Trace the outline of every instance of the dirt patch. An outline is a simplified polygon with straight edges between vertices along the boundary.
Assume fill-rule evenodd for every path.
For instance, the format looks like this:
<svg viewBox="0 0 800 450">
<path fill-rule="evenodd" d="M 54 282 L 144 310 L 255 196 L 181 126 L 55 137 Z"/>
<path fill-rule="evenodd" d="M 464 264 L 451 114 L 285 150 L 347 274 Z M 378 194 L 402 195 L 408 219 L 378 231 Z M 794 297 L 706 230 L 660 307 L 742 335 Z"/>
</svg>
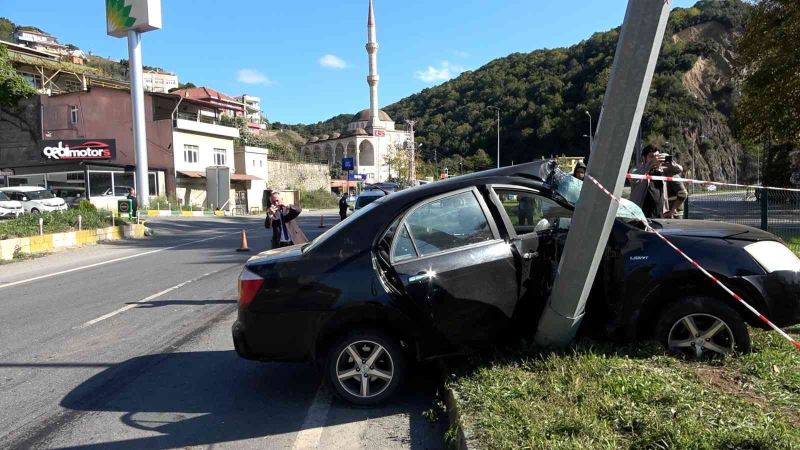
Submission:
<svg viewBox="0 0 800 450">
<path fill-rule="evenodd" d="M 755 392 L 747 387 L 737 373 L 722 368 L 712 367 L 697 367 L 694 371 L 700 380 L 705 384 L 715 390 L 742 398 L 767 410 L 776 408 L 766 397 Z M 783 408 L 777 407 L 780 411 L 793 425 L 800 426 L 800 412 L 787 408 Z"/>
<path fill-rule="evenodd" d="M 696 98 L 700 98 L 707 100 L 711 97 L 711 93 L 709 85 L 704 79 L 705 72 L 707 67 L 707 60 L 701 57 L 699 57 L 692 68 L 684 74 L 682 81 L 687 90 Z"/>
</svg>

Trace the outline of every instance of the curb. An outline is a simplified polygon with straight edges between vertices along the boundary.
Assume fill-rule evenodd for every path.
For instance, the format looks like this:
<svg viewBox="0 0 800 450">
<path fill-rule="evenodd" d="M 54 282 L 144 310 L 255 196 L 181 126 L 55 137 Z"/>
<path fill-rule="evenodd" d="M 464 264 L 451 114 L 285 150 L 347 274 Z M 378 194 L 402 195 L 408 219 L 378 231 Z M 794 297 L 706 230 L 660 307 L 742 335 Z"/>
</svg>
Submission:
<svg viewBox="0 0 800 450">
<path fill-rule="evenodd" d="M 464 450 L 477 449 L 478 447 L 471 443 L 473 434 L 469 428 L 464 423 L 458 404 L 458 394 L 447 383 L 448 374 L 447 369 L 444 363 L 441 362 L 438 364 L 441 377 L 441 382 L 444 395 L 444 400 L 448 418 L 448 429 L 447 434 L 452 434 L 454 439 L 451 447 L 460 450 Z"/>
<path fill-rule="evenodd" d="M 34 236 L 28 237 L 0 240 L 0 260 L 11 261 L 16 253 L 27 254 L 33 254 L 58 251 L 86 245 L 93 245 L 99 242 L 145 237 L 145 225 L 130 224 L 112 227 Z"/>
<path fill-rule="evenodd" d="M 193 217 L 216 216 L 224 216 L 227 214 L 223 211 L 182 211 L 160 210 L 148 210 L 139 212 L 148 217 L 165 217 L 174 216 Z"/>
</svg>

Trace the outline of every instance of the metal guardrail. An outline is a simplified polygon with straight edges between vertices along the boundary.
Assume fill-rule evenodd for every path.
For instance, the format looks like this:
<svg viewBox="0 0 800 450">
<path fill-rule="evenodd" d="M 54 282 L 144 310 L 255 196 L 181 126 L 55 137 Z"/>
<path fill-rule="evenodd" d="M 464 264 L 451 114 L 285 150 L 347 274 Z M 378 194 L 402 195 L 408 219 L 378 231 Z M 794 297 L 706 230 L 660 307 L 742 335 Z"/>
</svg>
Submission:
<svg viewBox="0 0 800 450">
<path fill-rule="evenodd" d="M 773 233 L 784 239 L 796 253 L 800 253 L 800 192 L 729 187 L 702 188 L 697 186 L 694 193 L 690 195 L 684 210 L 684 217 L 691 219 L 714 220 L 740 224 L 762 229 Z"/>
</svg>

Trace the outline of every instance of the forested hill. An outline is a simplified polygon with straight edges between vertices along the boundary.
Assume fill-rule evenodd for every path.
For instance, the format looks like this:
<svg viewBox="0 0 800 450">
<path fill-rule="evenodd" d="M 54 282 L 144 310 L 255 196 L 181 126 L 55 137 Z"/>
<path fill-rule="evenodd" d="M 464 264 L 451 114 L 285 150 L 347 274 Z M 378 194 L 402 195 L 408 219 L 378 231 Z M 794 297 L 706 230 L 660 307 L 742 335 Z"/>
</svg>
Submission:
<svg viewBox="0 0 800 450">
<path fill-rule="evenodd" d="M 495 105 L 501 108 L 501 143 L 503 163 L 522 162 L 553 154 L 584 155 L 587 149 L 588 109 L 596 123 L 601 107 L 619 33 L 618 29 L 596 33 L 586 40 L 568 48 L 547 49 L 509 55 L 443 84 L 420 92 L 385 108 L 398 123 L 408 118 L 417 119 L 418 139 L 425 144 L 424 149 L 437 149 L 440 155 L 473 155 L 479 148 L 495 155 L 496 115 L 487 106 Z M 750 7 L 740 0 L 699 1 L 693 8 L 676 9 L 672 12 L 642 125 L 642 135 L 645 142 L 665 142 L 688 168 L 692 145 L 696 148 L 698 174 L 715 179 L 732 178 L 734 155 L 740 152 L 739 144 L 733 139 L 729 124 L 733 106 L 732 63 L 735 40 L 741 32 Z M 343 120 L 341 116 L 300 131 L 311 135 L 338 131 Z"/>
</svg>

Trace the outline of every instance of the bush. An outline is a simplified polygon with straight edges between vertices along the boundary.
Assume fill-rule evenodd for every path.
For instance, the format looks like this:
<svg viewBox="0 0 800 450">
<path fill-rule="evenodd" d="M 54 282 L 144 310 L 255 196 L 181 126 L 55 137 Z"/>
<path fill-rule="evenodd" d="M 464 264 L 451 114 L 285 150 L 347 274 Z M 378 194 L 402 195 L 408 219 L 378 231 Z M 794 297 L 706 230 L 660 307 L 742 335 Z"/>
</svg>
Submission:
<svg viewBox="0 0 800 450">
<path fill-rule="evenodd" d="M 82 212 L 97 212 L 97 210 L 96 206 L 89 201 L 84 199 L 80 201 L 78 209 Z"/>
<path fill-rule="evenodd" d="M 25 214 L 16 219 L 0 222 L 0 240 L 10 238 L 35 236 L 39 234 L 39 218 L 43 218 L 43 230 L 45 234 L 73 231 L 78 229 L 78 217 L 81 216 L 83 230 L 109 227 L 111 223 L 111 212 L 106 210 L 99 211 L 90 209 L 83 209 L 79 208 L 60 212 L 43 213 L 39 215 Z M 90 204 L 93 209 L 95 206 Z"/>
<path fill-rule="evenodd" d="M 319 209 L 325 209 L 336 208 L 338 205 L 338 198 L 335 194 L 323 189 L 315 191 L 300 191 L 300 200 L 302 208 Z"/>
</svg>

